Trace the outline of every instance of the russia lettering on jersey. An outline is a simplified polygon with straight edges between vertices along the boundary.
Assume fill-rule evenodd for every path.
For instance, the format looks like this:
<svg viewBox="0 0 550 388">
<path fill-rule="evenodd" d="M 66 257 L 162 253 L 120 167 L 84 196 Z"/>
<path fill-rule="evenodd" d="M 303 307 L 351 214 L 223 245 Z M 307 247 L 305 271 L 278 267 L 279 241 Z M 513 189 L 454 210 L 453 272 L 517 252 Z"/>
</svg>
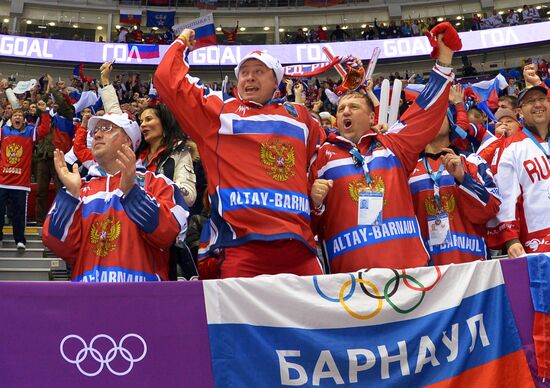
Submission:
<svg viewBox="0 0 550 388">
<path fill-rule="evenodd" d="M 30 182 L 33 148 L 36 137 L 35 126 L 26 125 L 21 132 L 9 126 L 4 126 L 1 130 L 1 144 L 0 148 L 1 152 L 0 163 L 0 188 L 15 189 L 19 190 L 30 191 Z"/>
<path fill-rule="evenodd" d="M 502 204 L 496 217 L 489 225 L 488 238 L 490 246 L 494 249 L 503 249 L 507 241 L 519 239 L 527 253 L 535 253 L 550 252 L 550 219 L 547 215 L 550 198 L 550 162 L 545 154 L 548 150 L 549 145 L 547 141 L 543 141 L 537 135 L 533 135 L 533 139 L 529 138 L 522 129 L 515 134 L 506 139 L 497 156 L 495 180 L 502 196 Z"/>
</svg>

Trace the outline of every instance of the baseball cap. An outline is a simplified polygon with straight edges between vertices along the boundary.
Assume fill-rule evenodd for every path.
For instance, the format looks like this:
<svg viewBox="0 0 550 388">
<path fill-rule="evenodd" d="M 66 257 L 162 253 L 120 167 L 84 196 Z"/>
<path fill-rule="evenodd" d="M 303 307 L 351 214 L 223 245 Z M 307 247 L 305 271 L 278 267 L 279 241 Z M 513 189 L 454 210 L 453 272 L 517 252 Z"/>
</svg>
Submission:
<svg viewBox="0 0 550 388">
<path fill-rule="evenodd" d="M 533 86 L 535 87 L 527 88 L 523 89 L 518 95 L 517 102 L 519 107 L 521 104 L 527 94 L 532 91 L 539 91 L 545 94 L 547 94 L 547 89 L 541 86 Z"/>
<path fill-rule="evenodd" d="M 238 79 L 239 69 L 243 63 L 250 59 L 256 59 L 260 61 L 270 69 L 274 71 L 277 80 L 277 84 L 281 82 L 284 74 L 283 68 L 279 61 L 274 57 L 262 51 L 257 50 L 249 53 L 244 57 L 241 60 L 235 69 L 235 74 Z"/>
<path fill-rule="evenodd" d="M 517 116 L 512 110 L 503 108 L 499 108 L 495 113 L 495 118 L 500 121 L 501 118 L 504 117 L 508 117 L 512 118 L 517 121 Z"/>
<path fill-rule="evenodd" d="M 137 149 L 141 141 L 142 135 L 139 126 L 136 121 L 130 119 L 127 113 L 119 114 L 109 113 L 102 116 L 93 116 L 89 119 L 88 124 L 88 131 L 93 132 L 98 122 L 102 120 L 108 121 L 122 128 L 126 134 L 130 137 L 134 151 Z"/>
</svg>

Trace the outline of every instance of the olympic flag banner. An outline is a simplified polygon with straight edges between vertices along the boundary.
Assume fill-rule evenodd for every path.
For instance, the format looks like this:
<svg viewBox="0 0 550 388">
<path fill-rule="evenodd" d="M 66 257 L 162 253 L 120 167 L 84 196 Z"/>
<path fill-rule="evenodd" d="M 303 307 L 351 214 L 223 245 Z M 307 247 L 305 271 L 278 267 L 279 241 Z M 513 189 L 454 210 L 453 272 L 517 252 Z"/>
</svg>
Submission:
<svg viewBox="0 0 550 388">
<path fill-rule="evenodd" d="M 370 386 L 453 387 L 478 386 L 519 387 L 548 386 L 541 377 L 548 371 L 548 359 L 550 290 L 548 286 L 550 256 L 539 255 L 515 260 L 501 260 L 403 270 L 373 269 L 355 273 L 307 277 L 285 275 L 193 282 L 103 284 L 57 283 L 0 283 L 0 382 L 2 387 L 112 386 L 121 387 L 201 387 Z"/>
<path fill-rule="evenodd" d="M 204 282 L 205 295 L 216 386 L 321 386 L 326 387 L 347 386 L 464 386 L 468 385 L 491 386 L 498 381 L 500 386 L 533 386 L 532 380 L 508 300 L 499 261 L 489 261 L 427 269 L 421 268 L 404 271 L 377 269 L 364 272 L 307 278 L 269 277 L 260 282 L 246 279 L 234 279 L 223 282 Z"/>
</svg>

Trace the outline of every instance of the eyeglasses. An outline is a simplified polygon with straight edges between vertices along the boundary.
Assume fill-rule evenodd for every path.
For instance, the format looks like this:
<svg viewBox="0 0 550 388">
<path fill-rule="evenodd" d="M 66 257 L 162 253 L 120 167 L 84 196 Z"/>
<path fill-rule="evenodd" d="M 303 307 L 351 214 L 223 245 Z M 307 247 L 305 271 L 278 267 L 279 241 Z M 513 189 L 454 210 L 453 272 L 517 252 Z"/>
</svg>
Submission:
<svg viewBox="0 0 550 388">
<path fill-rule="evenodd" d="M 118 128 L 115 126 L 111 125 L 98 125 L 93 129 L 92 134 L 94 136 L 99 132 L 101 132 L 105 134 L 111 132 L 113 128 Z"/>
</svg>

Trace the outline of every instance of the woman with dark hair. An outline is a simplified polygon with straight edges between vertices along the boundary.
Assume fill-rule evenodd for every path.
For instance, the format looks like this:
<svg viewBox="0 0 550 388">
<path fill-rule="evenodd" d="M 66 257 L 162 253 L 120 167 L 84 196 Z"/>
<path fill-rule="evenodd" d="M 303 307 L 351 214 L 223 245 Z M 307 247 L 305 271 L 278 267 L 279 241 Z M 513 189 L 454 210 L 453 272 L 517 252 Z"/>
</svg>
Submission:
<svg viewBox="0 0 550 388">
<path fill-rule="evenodd" d="M 136 152 L 137 158 L 147 170 L 163 174 L 175 182 L 181 191 L 189 208 L 194 204 L 196 197 L 196 179 L 193 168 L 193 162 L 189 150 L 186 146 L 186 137 L 172 115 L 164 104 L 156 104 L 146 108 L 140 116 L 141 122 L 140 128 L 144 139 Z"/>
<path fill-rule="evenodd" d="M 175 119 L 164 104 L 157 104 L 146 107 L 140 116 L 141 122 L 140 128 L 144 139 L 136 151 L 137 159 L 147 170 L 164 175 L 172 180 L 180 190 L 189 208 L 194 204 L 196 197 L 196 179 L 193 167 L 193 161 L 186 143 L 186 136 L 181 130 Z M 180 236 L 170 250 L 169 277 L 171 281 L 177 278 L 185 278 L 189 280 L 199 277 L 195 262 L 189 249 L 185 243 L 184 236 Z"/>
</svg>

